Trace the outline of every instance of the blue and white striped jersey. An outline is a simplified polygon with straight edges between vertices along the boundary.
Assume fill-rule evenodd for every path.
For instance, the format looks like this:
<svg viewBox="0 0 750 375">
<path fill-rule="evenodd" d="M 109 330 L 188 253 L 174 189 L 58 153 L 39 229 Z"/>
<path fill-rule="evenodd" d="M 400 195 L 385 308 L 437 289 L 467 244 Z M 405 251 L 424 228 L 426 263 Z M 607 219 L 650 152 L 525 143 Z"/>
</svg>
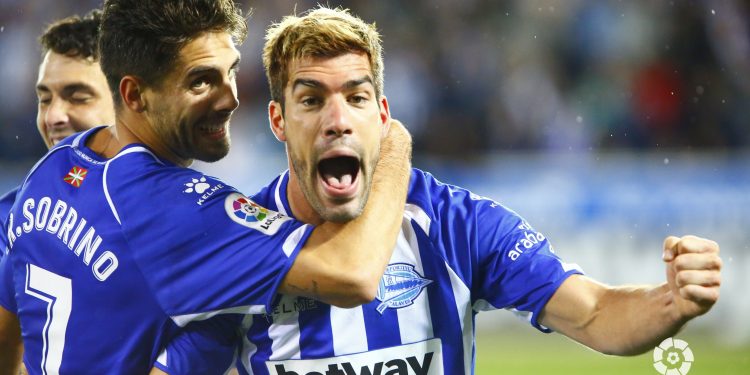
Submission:
<svg viewBox="0 0 750 375">
<path fill-rule="evenodd" d="M 190 322 L 227 312 L 244 313 L 263 313 L 269 310 L 277 288 L 311 231 L 311 227 L 257 205 L 221 181 L 159 159 L 141 145 L 129 145 L 114 158 L 105 161 L 85 146 L 87 139 L 98 128 L 67 139 L 51 150 L 30 172 L 20 190 L 7 222 L 8 254 L 1 263 L 0 280 L 13 280 L 3 282 L 0 301 L 13 300 L 18 307 L 2 305 L 16 312 L 20 320 L 25 348 L 24 363 L 31 374 L 80 374 L 84 373 L 129 374 L 148 373 L 160 351 L 178 330 Z"/>
<path fill-rule="evenodd" d="M 538 322 L 538 315 L 548 300 L 567 277 L 581 272 L 577 266 L 564 263 L 555 255 L 547 239 L 516 214 L 492 200 L 478 196 L 462 188 L 441 183 L 430 174 L 413 169 L 402 226 L 394 252 L 381 280 L 376 300 L 357 308 L 343 309 L 305 298 L 281 296 L 269 313 L 221 318 L 222 322 L 191 330 L 171 343 L 168 349 L 165 370 L 174 374 L 193 369 L 223 371 L 235 355 L 240 373 L 260 375 L 361 374 L 472 374 L 474 365 L 474 319 L 479 310 L 510 309 L 524 315 L 534 327 L 547 332 Z M 252 199 L 280 212 L 291 215 L 287 194 L 288 173 L 284 173 Z M 225 341 L 210 343 L 217 337 L 231 337 L 238 324 L 242 327 L 241 349 L 234 354 Z M 227 329 L 223 335 L 206 331 Z"/>
</svg>

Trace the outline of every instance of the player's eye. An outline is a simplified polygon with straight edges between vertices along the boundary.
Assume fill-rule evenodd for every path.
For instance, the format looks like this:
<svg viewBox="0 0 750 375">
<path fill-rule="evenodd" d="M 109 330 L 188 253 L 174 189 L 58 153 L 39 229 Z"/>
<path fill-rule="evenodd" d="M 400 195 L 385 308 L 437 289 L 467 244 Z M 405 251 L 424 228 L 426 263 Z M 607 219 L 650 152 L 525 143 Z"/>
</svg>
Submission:
<svg viewBox="0 0 750 375">
<path fill-rule="evenodd" d="M 70 101 L 75 104 L 85 104 L 89 102 L 93 99 L 93 96 L 86 94 L 74 94 L 74 95 L 70 97 Z"/>
<path fill-rule="evenodd" d="M 363 95 L 353 95 L 349 97 L 349 102 L 355 104 L 364 104 L 366 101 L 367 103 L 368 98 Z"/>
<path fill-rule="evenodd" d="M 209 84 L 209 83 L 208 79 L 204 77 L 200 77 L 192 81 L 190 84 L 191 89 L 196 90 L 200 90 L 206 88 Z"/>
<path fill-rule="evenodd" d="M 320 104 L 321 104 L 321 100 L 319 98 L 310 96 L 307 96 L 302 98 L 300 102 L 305 106 L 309 107 L 316 106 Z"/>
<path fill-rule="evenodd" d="M 42 97 L 38 97 L 38 103 L 41 105 L 48 105 L 51 101 L 51 97 L 47 97 L 46 96 Z"/>
</svg>

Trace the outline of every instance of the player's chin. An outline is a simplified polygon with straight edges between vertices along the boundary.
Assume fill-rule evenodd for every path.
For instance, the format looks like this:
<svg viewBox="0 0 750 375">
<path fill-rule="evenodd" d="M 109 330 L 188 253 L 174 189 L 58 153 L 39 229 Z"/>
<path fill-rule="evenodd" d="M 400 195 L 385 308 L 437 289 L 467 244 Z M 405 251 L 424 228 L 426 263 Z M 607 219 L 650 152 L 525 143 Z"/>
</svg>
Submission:
<svg viewBox="0 0 750 375">
<path fill-rule="evenodd" d="M 363 208 L 361 197 L 357 197 L 346 202 L 333 202 L 329 201 L 324 204 L 326 206 L 320 216 L 327 221 L 339 223 L 344 223 L 357 218 L 362 214 Z"/>
</svg>

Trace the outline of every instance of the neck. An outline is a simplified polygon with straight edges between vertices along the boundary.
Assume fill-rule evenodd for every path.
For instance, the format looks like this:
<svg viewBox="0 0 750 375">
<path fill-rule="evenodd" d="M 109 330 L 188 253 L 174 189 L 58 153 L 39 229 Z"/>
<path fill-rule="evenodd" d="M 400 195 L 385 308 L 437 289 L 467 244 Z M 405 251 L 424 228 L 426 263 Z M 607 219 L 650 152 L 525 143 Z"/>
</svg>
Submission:
<svg viewBox="0 0 750 375">
<path fill-rule="evenodd" d="M 324 221 L 310 205 L 301 189 L 299 180 L 290 161 L 289 170 L 289 181 L 287 187 L 287 198 L 290 204 L 291 213 L 296 219 L 308 224 L 318 225 L 324 222 Z"/>
<path fill-rule="evenodd" d="M 177 165 L 187 167 L 192 164 L 192 160 L 179 158 L 174 152 L 173 153 L 160 136 L 156 134 L 152 125 L 147 117 L 141 113 L 135 113 L 123 110 L 121 115 L 118 113 L 116 120 L 116 131 L 122 143 L 122 147 L 130 144 L 137 143 L 142 144 L 149 148 L 152 152 L 160 158 L 167 160 Z"/>
<path fill-rule="evenodd" d="M 86 146 L 100 156 L 104 158 L 109 159 L 117 155 L 117 154 L 124 146 L 117 137 L 116 127 L 110 126 L 97 132 L 87 139 Z"/>
</svg>

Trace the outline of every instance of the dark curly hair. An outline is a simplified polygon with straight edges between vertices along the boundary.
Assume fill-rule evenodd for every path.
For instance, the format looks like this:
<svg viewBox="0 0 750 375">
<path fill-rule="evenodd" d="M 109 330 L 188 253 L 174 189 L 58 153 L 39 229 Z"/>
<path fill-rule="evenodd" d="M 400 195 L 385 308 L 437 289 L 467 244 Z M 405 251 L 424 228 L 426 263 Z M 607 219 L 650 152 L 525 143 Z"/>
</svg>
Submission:
<svg viewBox="0 0 750 375">
<path fill-rule="evenodd" d="M 146 85 L 157 86 L 173 67 L 182 47 L 205 32 L 228 32 L 234 39 L 235 43 L 240 44 L 247 36 L 247 23 L 239 7 L 231 0 L 105 0 L 103 7 L 103 15 L 100 32 L 99 48 L 101 55 L 101 66 L 110 87 L 116 106 L 120 106 L 119 84 L 122 78 L 128 74 L 142 79 Z"/>
<path fill-rule="evenodd" d="M 43 55 L 50 51 L 71 57 L 90 58 L 97 60 L 99 59 L 98 46 L 99 26 L 101 21 L 102 12 L 97 9 L 82 17 L 74 16 L 62 19 L 51 24 L 39 38 Z"/>
</svg>

